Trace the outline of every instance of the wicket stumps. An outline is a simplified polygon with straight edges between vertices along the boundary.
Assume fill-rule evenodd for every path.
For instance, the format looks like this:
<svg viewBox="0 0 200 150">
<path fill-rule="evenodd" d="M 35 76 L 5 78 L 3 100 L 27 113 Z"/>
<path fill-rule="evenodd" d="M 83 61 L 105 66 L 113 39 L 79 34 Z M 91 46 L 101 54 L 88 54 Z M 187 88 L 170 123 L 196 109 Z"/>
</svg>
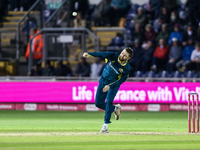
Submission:
<svg viewBox="0 0 200 150">
<path fill-rule="evenodd" d="M 192 101 L 192 117 L 193 129 L 193 133 L 195 133 L 195 99 L 196 101 L 196 109 L 197 125 L 197 133 L 199 133 L 199 100 L 198 93 L 188 93 L 188 121 L 189 133 L 191 133 L 191 99 Z M 191 98 L 192 95 L 192 100 Z"/>
</svg>

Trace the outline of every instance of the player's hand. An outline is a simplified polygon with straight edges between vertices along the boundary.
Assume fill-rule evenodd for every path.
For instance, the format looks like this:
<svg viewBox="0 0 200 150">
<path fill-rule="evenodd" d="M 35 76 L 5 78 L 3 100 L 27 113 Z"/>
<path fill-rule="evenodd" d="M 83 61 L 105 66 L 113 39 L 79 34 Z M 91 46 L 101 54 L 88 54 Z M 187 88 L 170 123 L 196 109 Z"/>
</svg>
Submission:
<svg viewBox="0 0 200 150">
<path fill-rule="evenodd" d="M 83 55 L 83 57 L 88 58 L 89 56 L 90 55 L 86 52 L 84 52 Z"/>
<path fill-rule="evenodd" d="M 107 85 L 103 88 L 103 92 L 107 92 L 110 88 L 110 87 L 111 86 Z"/>
</svg>

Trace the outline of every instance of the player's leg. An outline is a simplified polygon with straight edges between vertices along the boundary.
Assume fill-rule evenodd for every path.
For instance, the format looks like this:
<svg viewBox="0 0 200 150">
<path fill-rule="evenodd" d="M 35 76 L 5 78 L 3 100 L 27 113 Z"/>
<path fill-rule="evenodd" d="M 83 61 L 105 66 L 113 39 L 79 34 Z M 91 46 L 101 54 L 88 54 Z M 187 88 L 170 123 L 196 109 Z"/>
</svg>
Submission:
<svg viewBox="0 0 200 150">
<path fill-rule="evenodd" d="M 110 122 L 111 115 L 115 109 L 115 106 L 113 106 L 113 101 L 115 96 L 118 91 L 119 87 L 114 87 L 116 88 L 111 89 L 107 92 L 105 93 L 109 93 L 107 95 L 106 105 L 105 103 L 106 107 L 105 110 L 104 125 L 103 125 L 101 130 L 99 131 L 102 133 L 106 133 L 110 132 L 108 130 L 108 124 L 112 122 Z"/>
<path fill-rule="evenodd" d="M 96 94 L 95 101 L 95 106 L 103 110 L 107 109 L 106 108 L 105 100 L 107 95 L 107 92 L 103 92 L 103 89 L 105 85 L 101 82 L 99 82 L 99 83 Z"/>
<path fill-rule="evenodd" d="M 114 87 L 114 88 L 109 90 L 107 96 L 106 104 L 105 117 L 105 123 L 107 124 L 112 123 L 110 121 L 111 115 L 115 109 L 115 106 L 113 104 L 114 99 L 119 89 L 119 86 L 118 86 Z"/>
</svg>

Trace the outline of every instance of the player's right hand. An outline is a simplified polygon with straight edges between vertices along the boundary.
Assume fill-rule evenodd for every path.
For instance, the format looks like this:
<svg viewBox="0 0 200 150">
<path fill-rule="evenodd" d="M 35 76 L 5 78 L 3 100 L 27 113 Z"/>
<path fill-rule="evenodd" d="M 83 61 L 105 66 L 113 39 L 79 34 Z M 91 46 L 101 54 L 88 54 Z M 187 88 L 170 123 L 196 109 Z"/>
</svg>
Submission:
<svg viewBox="0 0 200 150">
<path fill-rule="evenodd" d="M 107 85 L 103 88 L 103 92 L 107 92 L 110 88 L 110 87 L 111 86 Z"/>
<path fill-rule="evenodd" d="M 90 55 L 86 52 L 84 52 L 83 55 L 83 57 L 88 58 L 89 56 Z"/>
</svg>

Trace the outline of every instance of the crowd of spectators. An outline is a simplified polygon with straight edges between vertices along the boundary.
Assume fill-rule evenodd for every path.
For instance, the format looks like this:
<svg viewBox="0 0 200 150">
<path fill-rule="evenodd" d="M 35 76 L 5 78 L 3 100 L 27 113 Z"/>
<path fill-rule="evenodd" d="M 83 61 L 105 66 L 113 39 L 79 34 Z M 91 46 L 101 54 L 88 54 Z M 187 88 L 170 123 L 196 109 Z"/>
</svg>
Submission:
<svg viewBox="0 0 200 150">
<path fill-rule="evenodd" d="M 56 22 L 57 26 L 61 25 L 69 14 L 73 22 L 73 27 L 88 27 L 88 22 L 94 22 L 94 26 L 118 26 L 126 28 L 128 35 L 128 46 L 132 48 L 134 52 L 134 56 L 130 59 L 131 69 L 130 76 L 134 76 L 134 72 L 140 71 L 144 73 L 144 74 L 150 71 L 157 73 L 164 70 L 170 74 L 177 70 L 183 73 L 190 70 L 196 72 L 200 71 L 200 44 L 199 46 L 200 38 L 200 0 L 187 0 L 184 4 L 179 1 L 181 0 L 151 0 L 147 3 L 142 5 L 134 4 L 129 0 L 101 0 L 99 4 L 95 6 L 91 6 L 88 0 L 71 0 L 70 6 L 65 5 L 63 8 L 59 10 Z M 100 64 L 100 60 L 95 60 L 91 67 L 83 57 L 81 60 L 74 72 L 68 73 L 70 74 L 62 73 L 66 75 L 79 76 L 99 76 L 104 65 Z M 119 32 L 116 37 L 110 42 L 110 46 L 124 46 L 123 37 Z M 59 68 L 65 68 L 61 64 Z"/>
<path fill-rule="evenodd" d="M 115 26 L 120 25 L 120 21 L 125 19 L 124 27 L 125 27 L 129 35 L 129 46 L 134 50 L 134 56 L 130 60 L 131 67 L 132 67 L 130 76 L 134 76 L 134 72 L 140 71 L 145 74 L 150 71 L 157 73 L 164 70 L 171 74 L 176 71 L 182 72 L 183 73 L 189 71 L 194 71 L 195 73 L 200 71 L 200 54 L 199 50 L 200 34 L 200 16 L 198 15 L 200 12 L 200 1 L 192 0 L 187 0 L 185 4 L 183 4 L 178 0 L 149 0 L 149 2 L 145 4 L 140 6 L 137 4 L 131 4 L 130 1 L 123 1 L 127 5 L 123 5 L 128 11 L 124 14 L 120 16 L 116 15 L 121 11 L 115 8 L 115 16 L 111 19 L 109 15 L 98 15 L 103 16 L 114 23 L 114 24 L 109 23 L 105 22 L 99 18 L 96 24 L 106 26 L 113 25 Z M 99 5 L 110 5 L 109 6 L 108 10 L 113 9 L 119 5 L 120 0 L 116 4 L 115 0 L 110 1 L 102 0 Z M 118 16 L 119 24 L 118 24 L 112 19 L 116 19 Z M 115 42 L 114 46 L 119 46 L 119 42 Z M 98 5 L 95 9 L 100 9 Z M 113 47 L 113 42 L 114 38 L 111 42 Z M 99 21 L 102 24 L 98 24 Z M 109 12 L 109 14 L 113 14 Z"/>
</svg>

